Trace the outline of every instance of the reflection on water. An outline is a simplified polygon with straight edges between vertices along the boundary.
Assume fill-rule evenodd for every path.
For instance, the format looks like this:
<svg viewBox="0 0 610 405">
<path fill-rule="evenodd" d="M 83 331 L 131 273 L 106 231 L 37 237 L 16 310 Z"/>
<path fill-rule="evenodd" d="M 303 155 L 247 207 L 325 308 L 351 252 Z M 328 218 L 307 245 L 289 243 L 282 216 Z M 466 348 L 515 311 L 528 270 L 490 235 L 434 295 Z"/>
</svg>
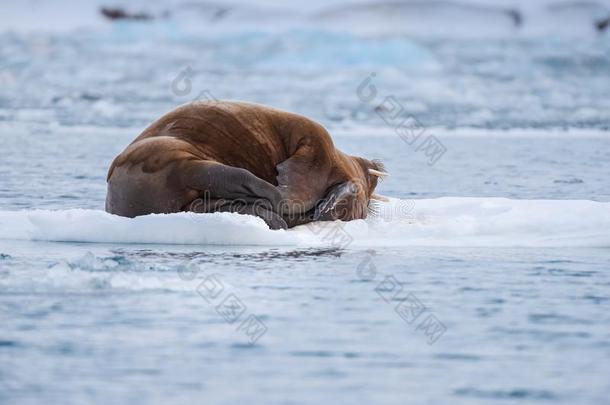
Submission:
<svg viewBox="0 0 610 405">
<path fill-rule="evenodd" d="M 144 258 L 148 258 L 152 259 L 159 258 L 201 262 L 218 262 L 224 260 L 240 259 L 250 262 L 266 262 L 274 260 L 281 260 L 279 261 L 320 257 L 341 257 L 343 250 L 338 248 L 308 248 L 289 250 L 285 250 L 274 248 L 261 248 L 265 250 L 258 252 L 230 253 L 221 251 L 225 248 L 219 248 L 217 252 L 213 251 L 216 249 L 206 247 L 206 251 L 191 251 L 185 252 L 157 251 L 150 249 L 131 249 L 123 248 L 110 250 L 116 254 L 125 257 Z"/>
</svg>

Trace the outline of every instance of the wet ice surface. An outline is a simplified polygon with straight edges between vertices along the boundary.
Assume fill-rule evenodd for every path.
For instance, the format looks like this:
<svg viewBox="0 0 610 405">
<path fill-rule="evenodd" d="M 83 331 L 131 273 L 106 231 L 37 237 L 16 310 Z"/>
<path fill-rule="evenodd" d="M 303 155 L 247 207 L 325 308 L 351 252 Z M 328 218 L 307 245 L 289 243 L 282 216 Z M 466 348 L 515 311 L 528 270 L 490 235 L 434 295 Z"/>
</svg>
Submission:
<svg viewBox="0 0 610 405">
<path fill-rule="evenodd" d="M 15 403 L 266 403 L 605 403 L 610 394 L 607 376 L 610 353 L 610 256 L 604 240 L 609 208 L 591 202 L 609 203 L 610 139 L 607 135 L 610 55 L 607 36 L 494 37 L 438 39 L 326 31 L 317 26 L 236 32 L 208 24 L 209 32 L 169 21 L 148 25 L 120 24 L 99 29 L 52 33 L 0 32 L 0 268 L 0 402 Z M 325 124 L 345 152 L 382 159 L 393 175 L 379 186 L 380 193 L 415 202 L 414 229 L 397 219 L 366 235 L 358 224 L 347 228 L 355 238 L 346 248 L 296 242 L 259 232 L 258 224 L 236 225 L 240 240 L 271 238 L 265 246 L 236 246 L 214 234 L 225 246 L 33 241 L 24 230 L 33 229 L 52 240 L 63 240 L 56 235 L 85 235 L 95 240 L 120 240 L 117 235 L 101 234 L 107 222 L 97 220 L 104 203 L 106 170 L 113 157 L 150 122 L 177 104 L 208 95 L 236 98 L 274 105 L 311 116 Z M 404 142 L 381 117 L 388 111 L 377 107 L 391 95 L 412 115 L 444 144 L 448 151 L 431 167 L 425 154 Z M 375 100 L 364 103 L 356 89 L 374 71 Z M 236 304 L 238 319 L 227 323 L 222 302 Z M 545 235 L 545 230 L 562 248 L 551 248 L 530 235 Z M 241 325 L 253 315 L 265 328 L 255 330 Z M 174 80 L 190 65 L 189 85 Z M 218 234 L 221 223 L 199 221 Z M 91 209 L 79 220 L 69 209 Z M 459 240 L 475 232 L 476 238 L 460 248 Z M 429 200 L 446 197 L 475 197 L 479 200 Z M 185 223 L 171 220 L 167 229 L 180 229 Z M 577 234 L 579 214 L 586 234 Z M 558 206 L 554 200 L 581 200 Z M 175 244 L 179 235 L 161 235 Z M 143 232 L 119 236 L 142 238 Z M 371 29 L 370 21 L 355 28 Z M 492 200 L 500 196 L 520 201 Z"/>
</svg>

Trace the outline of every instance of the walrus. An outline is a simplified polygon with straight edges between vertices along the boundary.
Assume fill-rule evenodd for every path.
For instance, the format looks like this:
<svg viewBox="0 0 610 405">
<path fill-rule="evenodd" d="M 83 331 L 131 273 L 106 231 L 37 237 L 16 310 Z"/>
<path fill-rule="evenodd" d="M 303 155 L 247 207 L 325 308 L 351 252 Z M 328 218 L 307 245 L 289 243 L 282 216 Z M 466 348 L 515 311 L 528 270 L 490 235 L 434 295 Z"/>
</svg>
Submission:
<svg viewBox="0 0 610 405">
<path fill-rule="evenodd" d="M 180 106 L 161 117 L 142 132 L 111 164 L 107 178 L 106 212 L 120 216 L 131 217 L 155 213 L 194 212 L 235 212 L 259 216 L 273 229 L 284 229 L 314 221 L 365 219 L 375 200 L 386 199 L 374 193 L 379 178 L 386 175 L 381 162 L 348 155 L 335 148 L 331 137 L 323 126 L 312 120 L 300 115 L 253 103 L 230 101 L 199 101 Z"/>
</svg>

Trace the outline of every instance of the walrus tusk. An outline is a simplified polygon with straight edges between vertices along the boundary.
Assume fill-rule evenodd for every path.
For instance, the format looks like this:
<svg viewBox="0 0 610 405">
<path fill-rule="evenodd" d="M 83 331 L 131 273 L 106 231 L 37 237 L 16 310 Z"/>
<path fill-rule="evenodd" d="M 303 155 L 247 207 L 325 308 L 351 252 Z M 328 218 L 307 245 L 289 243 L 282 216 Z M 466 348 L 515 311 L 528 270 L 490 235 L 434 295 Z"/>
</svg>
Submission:
<svg viewBox="0 0 610 405">
<path fill-rule="evenodd" d="M 389 176 L 389 174 L 384 172 L 379 171 L 374 169 L 368 169 L 369 173 L 373 175 L 378 177 L 382 177 Z"/>
<path fill-rule="evenodd" d="M 390 201 L 389 198 L 386 197 L 378 194 L 372 194 L 370 198 L 376 200 L 382 201 L 384 202 L 388 202 Z"/>
</svg>

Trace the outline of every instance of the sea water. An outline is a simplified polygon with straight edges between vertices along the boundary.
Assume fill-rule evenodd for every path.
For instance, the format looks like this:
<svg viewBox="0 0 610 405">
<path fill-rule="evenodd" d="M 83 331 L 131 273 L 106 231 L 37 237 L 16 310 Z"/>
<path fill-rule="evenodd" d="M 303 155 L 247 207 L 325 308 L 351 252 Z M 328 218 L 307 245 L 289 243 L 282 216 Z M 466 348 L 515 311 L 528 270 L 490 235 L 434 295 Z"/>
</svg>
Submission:
<svg viewBox="0 0 610 405">
<path fill-rule="evenodd" d="M 331 6 L 315 1 L 301 8 L 264 2 L 198 7 L 177 2 L 148 5 L 149 14 L 170 16 L 148 23 L 105 23 L 98 15 L 98 2 L 62 3 L 60 8 L 36 4 L 49 21 L 39 25 L 27 3 L 9 6 L 0 44 L 0 402 L 10 404 L 154 403 L 263 404 L 340 403 L 351 404 L 606 403 L 610 395 L 610 190 L 610 101 L 610 41 L 592 27 L 599 11 L 591 6 L 567 10 L 546 1 L 534 10 L 525 2 L 434 10 L 376 3 L 368 8 Z M 240 99 L 272 105 L 309 116 L 326 125 L 340 150 L 383 161 L 391 175 L 377 189 L 391 199 L 365 220 L 304 226 L 285 231 L 272 231 L 258 218 L 227 213 L 155 215 L 128 220 L 104 213 L 106 171 L 113 158 L 154 119 L 180 103 L 213 99 Z M 520 6 L 529 14 L 518 28 L 503 9 Z M 416 26 L 425 17 L 429 30 Z M 450 36 L 438 27 L 453 26 Z"/>
</svg>

